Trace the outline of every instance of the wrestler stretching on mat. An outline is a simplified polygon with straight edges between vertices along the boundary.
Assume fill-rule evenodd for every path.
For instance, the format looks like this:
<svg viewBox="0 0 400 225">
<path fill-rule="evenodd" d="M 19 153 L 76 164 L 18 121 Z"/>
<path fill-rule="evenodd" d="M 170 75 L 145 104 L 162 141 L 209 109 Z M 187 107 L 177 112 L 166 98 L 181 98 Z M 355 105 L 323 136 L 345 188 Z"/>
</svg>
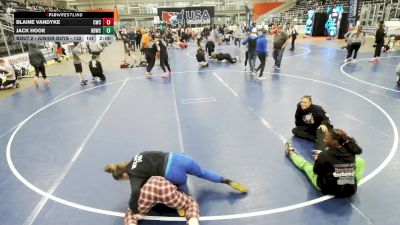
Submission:
<svg viewBox="0 0 400 225">
<path fill-rule="evenodd" d="M 248 191 L 247 187 L 229 179 L 225 178 L 220 175 L 201 167 L 199 164 L 190 157 L 182 153 L 174 152 L 146 151 L 137 155 L 128 163 L 123 162 L 118 164 L 106 164 L 105 171 L 112 174 L 113 178 L 117 180 L 130 180 L 131 188 L 131 197 L 129 203 L 130 208 L 133 210 L 137 210 L 137 204 L 140 193 L 140 190 L 149 178 L 153 176 L 160 176 L 165 178 L 177 186 L 179 190 L 189 194 L 189 190 L 187 184 L 187 175 L 193 175 L 206 180 L 216 183 L 223 183 L 228 185 L 240 192 L 244 193 Z M 182 211 L 178 211 L 180 215 L 182 215 Z M 133 213 L 137 213 L 137 211 L 133 211 Z"/>
<path fill-rule="evenodd" d="M 298 103 L 297 108 L 295 115 L 295 123 L 296 127 L 292 129 L 293 134 L 298 137 L 306 139 L 317 143 L 315 149 L 321 149 L 325 146 L 324 139 L 324 134 L 328 131 L 334 127 L 330 123 L 329 117 L 322 107 L 312 103 L 312 97 L 307 95 L 301 98 L 300 103 Z"/>
<path fill-rule="evenodd" d="M 140 220 L 157 204 L 163 204 L 171 208 L 180 209 L 184 210 L 186 213 L 185 217 L 188 225 L 199 225 L 199 205 L 194 199 L 182 192 L 177 190 L 177 187 L 168 181 L 164 178 L 159 176 L 150 177 L 140 190 L 137 206 L 135 209 L 129 208 L 125 215 L 124 221 L 126 225 L 137 225 Z"/>
<path fill-rule="evenodd" d="M 285 144 L 285 153 L 290 159 L 296 167 L 305 172 L 308 177 L 314 186 L 324 194 L 331 195 L 338 197 L 349 197 L 356 193 L 358 183 L 362 178 L 365 167 L 365 161 L 359 156 L 362 152 L 362 150 L 355 140 L 347 135 L 343 130 L 337 129 L 326 131 L 324 141 L 328 149 L 319 149 L 319 151 L 314 151 L 313 157 L 315 161 L 314 165 L 306 160 L 292 148 L 290 140 Z"/>
</svg>

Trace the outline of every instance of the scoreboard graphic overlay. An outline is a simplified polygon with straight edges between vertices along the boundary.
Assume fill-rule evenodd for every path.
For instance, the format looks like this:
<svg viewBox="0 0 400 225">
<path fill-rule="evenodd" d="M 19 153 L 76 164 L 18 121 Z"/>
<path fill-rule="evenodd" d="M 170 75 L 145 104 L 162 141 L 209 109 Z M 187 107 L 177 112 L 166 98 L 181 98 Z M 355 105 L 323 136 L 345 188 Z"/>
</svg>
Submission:
<svg viewBox="0 0 400 225">
<path fill-rule="evenodd" d="M 17 42 L 109 42 L 114 41 L 115 37 L 114 32 L 114 12 L 14 12 L 14 41 Z"/>
</svg>

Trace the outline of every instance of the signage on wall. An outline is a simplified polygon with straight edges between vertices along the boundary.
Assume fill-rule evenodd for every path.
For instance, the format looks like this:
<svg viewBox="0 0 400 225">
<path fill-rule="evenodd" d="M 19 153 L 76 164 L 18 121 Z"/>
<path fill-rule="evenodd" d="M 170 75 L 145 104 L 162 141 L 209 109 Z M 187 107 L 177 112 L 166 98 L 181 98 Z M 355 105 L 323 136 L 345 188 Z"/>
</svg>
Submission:
<svg viewBox="0 0 400 225">
<path fill-rule="evenodd" d="M 310 35 L 311 37 L 312 33 L 312 32 L 314 20 L 315 11 L 313 10 L 309 10 L 308 13 L 308 17 L 306 21 L 305 33 L 306 35 Z"/>
<path fill-rule="evenodd" d="M 349 3 L 349 22 L 354 25 L 356 24 L 357 10 L 357 0 L 350 0 Z"/>
<path fill-rule="evenodd" d="M 343 6 L 336 6 L 332 8 L 327 8 L 327 12 L 329 16 L 329 18 L 325 25 L 325 28 L 327 32 L 328 36 L 333 37 L 337 35 L 340 28 L 340 23 L 342 16 L 343 10 L 344 12 Z"/>
<path fill-rule="evenodd" d="M 158 15 L 162 22 L 169 24 L 173 26 L 181 25 L 182 26 L 202 24 L 212 24 L 214 15 L 214 7 L 187 7 L 183 8 L 157 8 Z"/>
</svg>

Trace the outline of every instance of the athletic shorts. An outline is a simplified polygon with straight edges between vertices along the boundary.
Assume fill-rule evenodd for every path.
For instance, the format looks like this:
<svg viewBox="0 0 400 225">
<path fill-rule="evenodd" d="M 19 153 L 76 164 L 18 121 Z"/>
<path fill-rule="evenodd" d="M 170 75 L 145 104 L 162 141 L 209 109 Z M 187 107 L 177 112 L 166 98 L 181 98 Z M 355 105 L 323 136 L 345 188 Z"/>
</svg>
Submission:
<svg viewBox="0 0 400 225">
<path fill-rule="evenodd" d="M 77 73 L 81 73 L 82 71 L 82 64 L 80 63 L 78 64 L 74 64 L 75 68 L 75 72 Z"/>
</svg>

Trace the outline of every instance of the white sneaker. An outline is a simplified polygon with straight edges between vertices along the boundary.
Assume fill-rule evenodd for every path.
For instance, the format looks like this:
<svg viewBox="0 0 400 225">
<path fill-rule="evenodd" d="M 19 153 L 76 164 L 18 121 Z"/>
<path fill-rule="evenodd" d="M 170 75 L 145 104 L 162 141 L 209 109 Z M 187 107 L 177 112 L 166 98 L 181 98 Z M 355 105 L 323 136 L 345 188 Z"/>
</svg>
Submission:
<svg viewBox="0 0 400 225">
<path fill-rule="evenodd" d="M 265 80 L 266 78 L 262 76 L 260 77 L 255 78 L 258 80 Z"/>
</svg>

